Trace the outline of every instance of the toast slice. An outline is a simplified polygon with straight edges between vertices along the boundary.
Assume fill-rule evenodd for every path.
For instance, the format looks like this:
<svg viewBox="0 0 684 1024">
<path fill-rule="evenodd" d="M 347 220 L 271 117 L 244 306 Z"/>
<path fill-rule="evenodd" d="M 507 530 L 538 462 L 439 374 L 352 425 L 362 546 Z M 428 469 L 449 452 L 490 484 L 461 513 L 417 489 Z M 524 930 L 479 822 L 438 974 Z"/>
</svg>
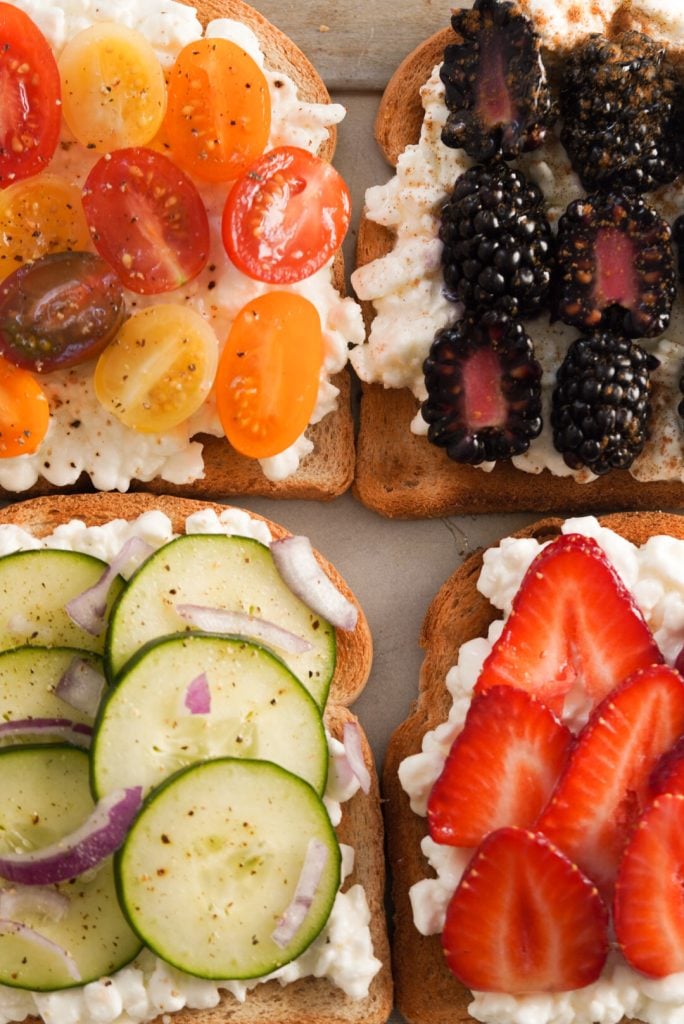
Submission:
<svg viewBox="0 0 684 1024">
<path fill-rule="evenodd" d="M 427 832 L 427 819 L 412 813 L 408 798 L 399 781 L 398 768 L 403 759 L 420 751 L 424 734 L 446 720 L 452 702 L 445 683 L 446 673 L 456 662 L 459 649 L 467 640 L 486 635 L 490 622 L 500 614 L 476 588 L 483 561 L 483 551 L 478 551 L 462 564 L 443 585 L 431 604 L 425 617 L 420 639 L 425 655 L 421 670 L 418 698 L 409 717 L 399 726 L 390 739 L 382 777 L 394 912 L 393 957 L 397 1008 L 411 1024 L 455 1024 L 472 1020 L 467 1011 L 472 995 L 447 969 L 438 935 L 423 937 L 414 927 L 408 889 L 419 880 L 432 874 L 419 844 Z M 684 517 L 665 513 L 620 513 L 603 517 L 600 522 L 639 546 L 650 537 L 662 533 L 684 540 Z M 560 533 L 561 518 L 547 518 L 514 535 L 548 542 Z"/>
<path fill-rule="evenodd" d="M 615 470 L 591 483 L 578 484 L 570 477 L 553 476 L 547 469 L 537 475 L 516 469 L 510 462 L 498 464 L 490 474 L 472 466 L 452 462 L 443 451 L 409 429 L 420 408 L 410 389 L 387 388 L 378 383 L 363 383 L 354 492 L 366 506 L 390 518 L 412 518 L 498 511 L 503 507 L 513 511 L 599 511 L 677 507 L 684 501 L 684 484 L 677 481 L 638 481 L 625 470 Z M 455 36 L 451 28 L 443 28 L 418 46 L 400 64 L 383 93 L 375 124 L 375 137 L 389 164 L 394 166 L 407 146 L 418 143 L 424 114 L 419 91 L 443 57 L 444 47 Z M 521 5 L 534 19 L 551 62 L 561 56 L 569 38 L 575 42 L 591 31 L 617 32 L 629 27 L 651 32 L 655 38 L 663 39 L 663 22 L 652 14 L 640 13 L 638 3 L 621 3 L 617 0 L 582 1 L 562 0 L 552 6 L 537 0 L 521 0 Z M 395 238 L 391 230 L 370 220 L 364 210 L 357 238 L 357 268 L 390 253 Z M 371 301 L 363 301 L 364 315 L 368 333 L 375 313 Z M 681 60 L 681 41 L 673 50 L 673 57 Z M 561 34 L 556 25 L 563 23 L 565 30 Z"/>
<path fill-rule="evenodd" d="M 373 979 L 367 999 L 353 1000 L 326 979 L 308 977 L 283 987 L 276 980 L 256 987 L 242 1004 L 226 993 L 217 1007 L 210 1009 L 185 1009 L 164 1017 L 164 1021 L 180 1024 L 219 1024 L 226 1021 L 260 1024 L 384 1024 L 392 1008 L 392 981 L 384 909 L 385 875 L 382 820 L 377 777 L 370 745 L 362 732 L 363 755 L 371 774 L 371 789 L 366 796 L 361 790 L 343 805 L 343 816 L 337 831 L 340 841 L 353 846 L 356 852 L 354 869 L 342 888 L 358 883 L 363 884 L 371 914 L 371 932 L 375 957 L 382 961 L 382 969 Z M 42 497 L 6 507 L 0 513 L 0 522 L 17 525 L 40 537 L 52 532 L 58 525 L 75 518 L 95 527 L 116 518 L 130 520 L 154 508 L 168 515 L 176 531 L 182 532 L 185 519 L 198 510 L 212 508 L 219 514 L 227 506 L 187 499 L 139 494 L 124 495 L 102 493 L 90 495 L 59 495 Z M 367 620 L 350 589 L 335 568 L 317 552 L 317 558 L 336 586 L 359 607 L 358 625 L 351 634 L 337 630 L 338 656 L 325 714 L 326 725 L 334 737 L 341 739 L 345 723 L 358 721 L 347 706 L 359 695 L 368 677 L 372 656 L 372 642 Z M 275 539 L 286 535 L 289 531 L 265 519 Z M 252 513 L 254 519 L 264 519 Z"/>
<path fill-rule="evenodd" d="M 257 460 L 245 457 L 233 449 L 224 438 L 201 434 L 192 438 L 203 445 L 204 472 L 201 478 L 186 484 L 173 484 L 158 477 L 151 481 L 132 480 L 130 489 L 165 494 L 220 498 L 230 495 L 249 494 L 272 498 L 292 498 L 330 500 L 348 489 L 352 481 L 355 457 L 353 421 L 350 400 L 350 377 L 345 369 L 331 377 L 331 382 L 339 391 L 336 408 L 317 423 L 307 428 L 306 435 L 314 444 L 313 451 L 302 459 L 296 473 L 279 481 L 271 481 L 264 474 Z M 311 63 L 289 38 L 243 0 L 180 0 L 196 9 L 199 19 L 204 26 L 212 19 L 225 18 L 237 20 L 251 29 L 258 36 L 267 67 L 290 77 L 296 83 L 299 98 L 306 103 L 330 103 L 330 97 L 325 85 Z M 85 471 L 71 486 L 58 487 L 41 476 L 34 485 L 18 493 L 0 488 L 0 497 L 12 499 L 62 492 L 82 492 L 95 489 Z M 332 278 L 335 289 L 343 296 L 345 291 L 344 261 L 340 250 L 333 264 Z M 337 132 L 335 126 L 330 126 L 326 141 L 319 146 L 318 156 L 331 162 L 335 149 Z"/>
</svg>

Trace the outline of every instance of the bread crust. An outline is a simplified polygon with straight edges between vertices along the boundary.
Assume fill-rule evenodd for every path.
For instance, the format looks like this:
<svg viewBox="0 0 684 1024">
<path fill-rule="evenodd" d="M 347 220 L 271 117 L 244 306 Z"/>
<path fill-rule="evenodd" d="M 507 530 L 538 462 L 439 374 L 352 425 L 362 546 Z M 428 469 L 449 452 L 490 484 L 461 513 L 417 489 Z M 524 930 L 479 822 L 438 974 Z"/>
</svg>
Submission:
<svg viewBox="0 0 684 1024">
<path fill-rule="evenodd" d="M 676 507 L 684 504 L 684 483 L 673 481 L 639 482 L 625 470 L 612 472 L 589 484 L 578 484 L 570 477 L 557 477 L 547 470 L 534 474 L 515 469 L 511 463 L 499 463 L 491 473 L 451 461 L 443 450 L 430 443 L 426 437 L 411 433 L 410 424 L 420 408 L 410 389 L 391 389 L 379 384 L 363 384 L 355 477 L 352 490 L 364 505 L 390 518 L 419 518 L 498 511 L 503 507 L 510 511 L 603 511 Z M 387 85 L 377 115 L 374 135 L 388 162 L 394 166 L 406 146 L 418 142 L 423 116 L 419 91 L 443 56 L 443 50 L 453 33 L 448 27 L 434 34 L 406 57 Z M 359 268 L 392 251 L 394 232 L 369 220 L 364 210 L 357 237 L 356 264 Z M 618 28 L 625 23 L 638 24 L 626 5 L 606 26 Z M 375 313 L 371 301 L 361 302 L 368 332 Z"/>
<path fill-rule="evenodd" d="M 422 937 L 415 929 L 408 895 L 410 887 L 420 879 L 431 876 L 431 870 L 421 851 L 420 842 L 427 833 L 426 819 L 414 814 L 398 777 L 399 764 L 406 757 L 420 751 L 424 734 L 446 720 L 452 702 L 444 681 L 449 668 L 455 664 L 460 646 L 469 639 L 486 635 L 490 622 L 500 614 L 476 589 L 484 555 L 481 549 L 472 555 L 442 586 L 428 609 L 421 632 L 420 643 L 425 652 L 419 683 L 419 694 L 410 715 L 391 736 L 383 769 L 382 782 L 394 911 L 393 955 L 396 1005 L 410 1024 L 461 1024 L 472 1020 L 467 1011 L 471 995 L 446 968 L 439 936 Z M 637 545 L 643 544 L 651 536 L 664 533 L 684 540 L 684 516 L 658 512 L 643 513 L 619 513 L 603 517 L 601 522 Z M 562 518 L 546 518 L 514 535 L 548 541 L 559 534 Z"/>
<path fill-rule="evenodd" d="M 226 1021 L 257 1024 L 384 1024 L 392 1008 L 392 983 L 384 907 L 385 872 L 382 819 L 377 774 L 369 742 L 361 729 L 363 754 L 371 775 L 371 789 L 367 796 L 360 791 L 343 805 L 343 818 L 336 830 L 340 841 L 354 846 L 356 853 L 354 870 L 343 886 L 343 890 L 356 883 L 363 884 L 371 913 L 371 930 L 374 952 L 384 966 L 372 981 L 368 998 L 356 1001 L 325 979 L 304 978 L 285 987 L 274 981 L 257 987 L 242 1005 L 225 992 L 218 1007 L 206 1010 L 184 1010 L 163 1017 L 175 1024 L 222 1024 Z M 177 532 L 182 532 L 186 517 L 208 507 L 220 514 L 227 506 L 198 500 L 140 494 L 99 494 L 46 496 L 11 505 L 0 511 L 0 523 L 12 523 L 41 537 L 74 517 L 90 525 L 100 525 L 118 517 L 130 520 L 154 508 L 167 514 Z M 368 677 L 372 655 L 372 641 L 366 617 L 346 582 L 328 560 L 316 551 L 316 557 L 332 580 L 359 609 L 358 625 L 351 635 L 337 629 L 338 657 L 324 719 L 332 735 L 341 739 L 345 722 L 359 722 L 347 706 L 360 693 Z M 287 536 L 290 531 L 250 511 L 249 515 L 267 523 L 274 538 Z"/>
</svg>

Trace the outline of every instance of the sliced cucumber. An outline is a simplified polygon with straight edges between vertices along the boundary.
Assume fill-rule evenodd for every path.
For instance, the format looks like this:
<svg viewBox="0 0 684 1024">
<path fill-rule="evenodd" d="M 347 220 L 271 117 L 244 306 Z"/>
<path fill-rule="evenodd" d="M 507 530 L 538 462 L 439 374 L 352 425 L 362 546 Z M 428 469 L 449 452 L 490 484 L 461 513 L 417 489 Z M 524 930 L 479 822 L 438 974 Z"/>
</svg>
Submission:
<svg viewBox="0 0 684 1024">
<path fill-rule="evenodd" d="M 320 710 L 312 697 L 285 665 L 266 649 L 241 639 L 186 633 L 153 643 L 130 661 L 99 710 L 91 754 L 92 786 L 99 798 L 117 789 L 140 784 L 147 791 L 184 766 L 220 756 L 256 758 L 272 761 L 303 777 L 320 793 L 326 787 L 328 751 Z M 189 685 L 204 673 L 210 697 L 210 713 L 192 715 L 185 703 Z"/>
<path fill-rule="evenodd" d="M 54 692 L 60 680 L 75 658 L 89 661 L 98 671 L 103 672 L 101 657 L 91 652 L 61 647 L 48 648 L 25 646 L 0 653 L 0 723 L 32 718 L 49 718 L 66 719 L 88 725 L 92 720 L 91 716 L 64 702 Z M 16 738 L 8 738 L 5 742 L 0 735 L 0 745 L 13 744 L 19 742 Z M 30 743 L 41 742 L 38 736 L 30 737 Z"/>
<path fill-rule="evenodd" d="M 62 958 L 50 949 L 38 946 L 19 935 L 0 931 L 0 984 L 39 991 L 57 990 L 88 982 L 109 974 L 129 962 L 140 951 L 141 943 L 128 926 L 117 901 L 112 862 L 110 858 L 87 877 L 49 887 L 66 896 L 68 902 L 64 916 L 58 921 L 49 913 L 22 910 L 20 921 L 63 949 L 76 964 L 80 973 L 80 981 L 75 980 L 66 968 Z M 92 812 L 93 803 L 89 788 L 87 753 L 66 744 L 6 748 L 0 751 L 0 850 L 15 852 L 45 846 L 76 830 Z M 13 888 L 11 884 L 0 878 L 0 891 Z"/>
<path fill-rule="evenodd" d="M 270 762 L 229 758 L 211 761 L 183 770 L 150 795 L 115 860 L 121 900 L 131 923 L 147 946 L 173 965 L 195 976 L 217 979 L 262 977 L 298 956 L 314 940 L 328 918 L 340 881 L 340 847 L 321 799 L 306 782 Z M 327 854 L 319 882 L 305 918 L 283 949 L 271 937 L 294 895 L 311 840 L 322 843 Z"/>
<path fill-rule="evenodd" d="M 95 584 L 107 567 L 106 563 L 90 555 L 64 550 L 40 549 L 12 554 L 0 558 L 0 652 L 23 645 L 56 646 L 68 646 L 101 653 L 104 647 L 105 629 L 96 638 L 72 621 L 64 607 L 70 600 Z M 123 579 L 116 577 L 111 586 L 108 603 L 109 610 L 123 585 Z"/>
<path fill-rule="evenodd" d="M 335 665 L 336 643 L 334 628 L 310 609 L 286 586 L 276 568 L 269 549 L 253 539 L 216 535 L 185 535 L 166 545 L 148 559 L 128 583 L 112 613 L 106 644 L 105 663 L 110 678 L 115 678 L 136 651 L 151 640 L 186 629 L 184 621 L 175 609 L 177 604 L 201 605 L 245 613 L 267 620 L 308 641 L 312 648 L 299 655 L 276 651 L 312 694 L 320 706 L 324 705 Z"/>
</svg>

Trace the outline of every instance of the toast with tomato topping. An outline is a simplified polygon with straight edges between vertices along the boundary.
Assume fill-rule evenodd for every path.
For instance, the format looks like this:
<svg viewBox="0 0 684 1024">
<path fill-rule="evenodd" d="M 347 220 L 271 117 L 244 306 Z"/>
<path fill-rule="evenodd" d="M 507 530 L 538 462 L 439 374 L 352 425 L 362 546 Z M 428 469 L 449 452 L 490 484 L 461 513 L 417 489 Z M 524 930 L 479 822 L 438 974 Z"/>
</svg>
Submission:
<svg viewBox="0 0 684 1024">
<path fill-rule="evenodd" d="M 356 848 L 354 870 L 343 884 L 344 889 L 358 882 L 364 887 L 371 915 L 370 928 L 374 954 L 382 963 L 366 998 L 352 999 L 326 979 L 307 977 L 286 985 L 273 981 L 257 986 L 242 1003 L 224 992 L 217 1007 L 209 1009 L 182 1009 L 163 1018 L 185 1024 L 218 1024 L 227 1020 L 256 1024 L 295 1021 L 305 1024 L 333 1024 L 340 1021 L 384 1023 L 392 1007 L 392 985 L 384 911 L 384 876 L 383 825 L 373 756 L 364 733 L 359 731 L 362 758 L 371 776 L 368 794 L 360 790 L 343 805 L 342 821 L 336 830 L 340 840 Z M 138 494 L 124 495 L 95 494 L 42 497 L 5 508 L 0 519 L 3 524 L 12 524 L 41 537 L 75 517 L 89 526 L 98 526 L 115 519 L 131 520 L 154 509 L 168 516 L 174 529 L 182 534 L 186 517 L 203 510 L 225 511 L 225 506 L 189 499 Z M 342 577 L 324 557 L 316 553 L 317 560 L 332 582 L 358 610 L 357 626 L 350 632 L 336 629 L 338 654 L 324 719 L 331 736 L 342 739 L 346 723 L 359 724 L 348 706 L 362 691 L 369 673 L 372 654 L 372 642 L 365 614 Z M 250 512 L 253 518 L 267 523 L 274 540 L 288 536 L 287 530 Z"/>
<path fill-rule="evenodd" d="M 621 723 L 607 741 L 600 735 L 604 718 L 598 710 L 576 744 L 563 752 L 564 736 L 550 732 L 540 713 L 553 717 L 539 702 L 534 672 L 540 646 L 559 654 L 551 639 L 564 614 L 563 581 L 541 565 L 533 584 L 549 588 L 543 597 L 537 592 L 523 602 L 522 585 L 508 621 L 510 628 L 485 662 L 463 731 L 457 737 L 427 804 L 427 818 L 414 813 L 398 775 L 401 762 L 422 750 L 425 734 L 447 720 L 453 699 L 444 681 L 465 642 L 487 635 L 491 622 L 500 615 L 477 587 L 484 551 L 474 553 L 445 582 L 427 611 L 420 638 L 424 653 L 417 700 L 410 715 L 391 736 L 382 776 L 394 914 L 393 951 L 396 1005 L 410 1024 L 433 1024 L 472 1020 L 467 1010 L 473 995 L 448 969 L 447 960 L 479 989 L 514 991 L 533 963 L 546 984 L 545 971 L 565 970 L 566 989 L 584 985 L 596 971 L 594 931 L 606 929 L 602 911 L 595 908 L 601 886 L 580 872 L 559 850 L 564 841 L 557 832 L 550 838 L 536 829 L 541 804 L 545 806 L 559 776 L 585 795 L 563 809 L 585 838 L 597 835 L 597 813 L 631 771 L 631 756 L 642 758 L 654 736 L 651 713 L 638 699 L 627 714 L 623 713 L 631 698 L 629 682 L 615 688 L 613 719 Z M 420 880 L 434 876 L 420 847 L 430 828 L 437 842 L 473 847 L 470 882 L 459 888 L 447 916 L 445 949 L 440 934 L 421 935 L 416 928 L 408 890 Z M 551 953 L 526 962 L 522 943 L 507 942 L 505 929 L 514 923 L 501 908 L 512 908 L 532 876 L 534 900 L 550 912 L 538 936 Z M 603 517 L 600 523 L 638 546 L 661 533 L 684 541 L 684 517 L 663 513 L 619 513 Z M 589 639 L 585 654 L 603 652 L 601 671 L 621 673 L 652 661 L 651 638 L 632 634 L 623 647 L 609 630 Z M 631 690 L 647 686 L 651 677 L 683 707 L 684 689 L 674 670 L 656 664 L 631 674 Z M 499 677 L 488 690 L 485 676 L 496 663 L 494 654 L 517 656 L 519 689 L 511 690 L 513 700 L 506 701 L 506 679 Z M 562 519 L 546 518 L 513 536 L 545 543 L 560 538 Z M 629 602 L 607 613 L 607 624 L 618 614 L 638 633 L 644 620 L 631 615 Z M 541 598 L 540 622 L 548 625 L 548 635 L 542 636 L 529 620 Z M 597 577 L 587 591 L 587 610 L 606 586 Z M 576 538 L 570 535 L 563 577 L 566 582 Z M 492 784 L 504 764 L 508 780 Z M 659 779 L 665 770 L 653 752 Z M 468 905 L 468 924 L 457 915 Z M 647 741 L 635 737 L 639 728 L 646 729 Z M 485 855 L 499 844 L 496 860 Z M 516 784 L 530 787 L 526 794 L 514 790 Z M 518 863 L 517 851 L 532 845 Z M 484 701 L 492 701 L 489 718 Z M 529 921 L 532 945 L 535 926 Z M 507 862 L 505 875 L 498 869 Z"/>
</svg>

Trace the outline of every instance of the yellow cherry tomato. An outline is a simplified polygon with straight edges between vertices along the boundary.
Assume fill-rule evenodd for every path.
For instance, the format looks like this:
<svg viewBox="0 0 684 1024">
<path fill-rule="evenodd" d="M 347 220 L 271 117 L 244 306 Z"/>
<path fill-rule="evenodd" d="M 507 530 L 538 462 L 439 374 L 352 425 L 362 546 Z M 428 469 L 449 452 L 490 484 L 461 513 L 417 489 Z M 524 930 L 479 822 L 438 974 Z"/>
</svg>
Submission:
<svg viewBox="0 0 684 1024">
<path fill-rule="evenodd" d="M 20 455 L 33 454 L 39 447 L 47 431 L 49 420 L 49 408 L 47 399 L 40 385 L 28 371 L 18 368 L 0 358 L 0 458 L 8 458 Z"/>
<path fill-rule="evenodd" d="M 67 44 L 59 60 L 64 118 L 74 135 L 83 145 L 100 152 L 108 152 L 115 149 L 144 145 L 154 137 L 162 123 L 166 106 L 166 88 L 163 70 L 150 43 L 141 34 L 122 26 L 105 22 L 96 24 L 78 34 Z"/>
<path fill-rule="evenodd" d="M 82 205 L 80 189 L 57 175 L 44 174 L 15 183 L 0 192 L 0 280 L 27 263 L 46 255 L 58 252 L 92 250 L 90 235 Z"/>
<path fill-rule="evenodd" d="M 316 403 L 324 351 L 320 320 L 317 310 L 309 301 L 294 293 L 274 290 L 247 304 L 237 315 L 222 353 L 216 380 L 216 400 L 221 423 L 229 441 L 236 450 L 250 457 L 263 458 L 280 453 L 292 444 L 306 429 Z"/>
<path fill-rule="evenodd" d="M 148 307 L 130 317 L 114 340 L 100 356 L 95 370 L 94 385 L 98 400 L 128 427 L 143 433 L 162 432 L 173 428 L 185 420 L 197 410 L 211 390 L 218 362 L 218 340 L 211 326 L 194 309 L 178 304 L 169 303 Z"/>
</svg>

